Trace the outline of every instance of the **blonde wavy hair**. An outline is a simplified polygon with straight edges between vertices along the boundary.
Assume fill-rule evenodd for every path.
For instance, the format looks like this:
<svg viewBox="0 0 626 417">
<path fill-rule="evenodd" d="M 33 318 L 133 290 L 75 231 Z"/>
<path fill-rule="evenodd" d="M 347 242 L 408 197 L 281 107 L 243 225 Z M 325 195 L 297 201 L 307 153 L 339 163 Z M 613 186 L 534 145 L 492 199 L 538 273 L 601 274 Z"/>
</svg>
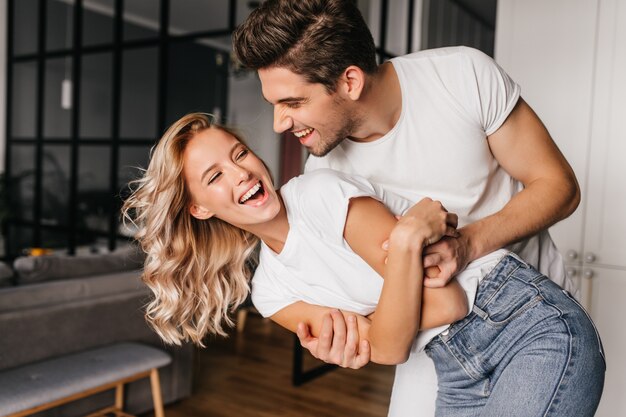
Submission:
<svg viewBox="0 0 626 417">
<path fill-rule="evenodd" d="M 218 219 L 198 220 L 189 213 L 191 198 L 183 176 L 183 155 L 187 144 L 197 133 L 210 128 L 216 128 L 228 132 L 241 141 L 240 137 L 230 129 L 215 124 L 211 116 L 203 113 L 192 113 L 181 118 L 168 129 L 152 151 L 149 165 L 142 178 L 131 182 L 132 193 L 122 207 L 123 220 L 132 222 L 138 230 L 135 237 L 147 255 L 142 278 L 155 296 L 146 306 L 146 318 L 148 322 L 165 342 L 178 345 L 189 340 L 203 347 L 202 339 L 209 334 L 225 335 L 223 324 L 232 326 L 233 322 L 229 315 L 238 305 L 244 302 L 249 292 L 249 278 L 251 274 L 251 261 L 258 241 L 257 237 Z"/>
</svg>

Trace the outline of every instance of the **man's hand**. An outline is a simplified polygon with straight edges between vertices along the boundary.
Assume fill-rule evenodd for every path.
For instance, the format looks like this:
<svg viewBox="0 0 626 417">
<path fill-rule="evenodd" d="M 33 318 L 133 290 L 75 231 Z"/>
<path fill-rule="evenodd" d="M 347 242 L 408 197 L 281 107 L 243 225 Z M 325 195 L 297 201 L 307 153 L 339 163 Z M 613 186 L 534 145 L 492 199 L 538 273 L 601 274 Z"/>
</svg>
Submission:
<svg viewBox="0 0 626 417">
<path fill-rule="evenodd" d="M 347 324 L 342 313 L 337 310 L 333 310 L 324 316 L 319 338 L 312 336 L 307 325 L 303 323 L 299 323 L 297 327 L 297 334 L 303 347 L 310 351 L 313 356 L 327 363 L 338 365 L 344 368 L 360 369 L 370 361 L 371 352 L 369 343 L 364 339 L 359 345 L 359 334 L 356 316 L 352 315 L 347 315 Z"/>
<path fill-rule="evenodd" d="M 433 288 L 444 287 L 452 278 L 455 275 L 466 267 L 469 262 L 469 243 L 456 228 L 458 223 L 458 217 L 453 213 L 448 213 L 446 209 L 438 202 L 425 198 L 413 206 L 402 216 L 395 216 L 400 222 L 402 218 L 413 217 L 420 217 L 424 216 L 424 211 L 419 208 L 425 201 L 439 205 L 441 211 L 445 213 L 444 223 L 445 231 L 440 239 L 441 235 L 437 236 L 437 240 L 426 246 L 423 252 L 424 282 L 424 286 Z M 388 251 L 388 241 L 383 242 L 383 249 Z"/>
<path fill-rule="evenodd" d="M 425 272 L 424 287 L 437 288 L 445 286 L 454 275 L 466 268 L 469 261 L 469 245 L 467 241 L 461 233 L 459 237 L 445 237 L 435 243 L 425 247 L 423 259 Z"/>
</svg>

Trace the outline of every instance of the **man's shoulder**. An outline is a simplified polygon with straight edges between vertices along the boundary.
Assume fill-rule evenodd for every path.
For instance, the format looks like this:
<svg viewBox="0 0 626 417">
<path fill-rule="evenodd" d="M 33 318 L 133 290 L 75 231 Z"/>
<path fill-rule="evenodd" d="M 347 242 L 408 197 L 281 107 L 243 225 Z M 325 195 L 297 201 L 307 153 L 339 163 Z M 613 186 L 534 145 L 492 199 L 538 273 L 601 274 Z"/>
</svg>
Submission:
<svg viewBox="0 0 626 417">
<path fill-rule="evenodd" d="M 438 78 L 442 76 L 447 77 L 451 74 L 470 73 L 475 71 L 480 68 L 490 67 L 494 65 L 493 59 L 481 51 L 470 47 L 462 46 L 448 47 L 425 50 L 397 57 L 391 60 L 395 68 L 412 77 L 424 76 L 434 81 L 432 77 Z"/>
<path fill-rule="evenodd" d="M 399 56 L 391 59 L 392 62 L 399 61 L 409 62 L 432 61 L 436 61 L 442 59 L 464 59 L 468 58 L 473 59 L 479 59 L 486 58 L 490 59 L 485 53 L 477 49 L 465 46 L 453 46 L 451 47 L 445 47 L 422 50 L 409 54 Z"/>
</svg>

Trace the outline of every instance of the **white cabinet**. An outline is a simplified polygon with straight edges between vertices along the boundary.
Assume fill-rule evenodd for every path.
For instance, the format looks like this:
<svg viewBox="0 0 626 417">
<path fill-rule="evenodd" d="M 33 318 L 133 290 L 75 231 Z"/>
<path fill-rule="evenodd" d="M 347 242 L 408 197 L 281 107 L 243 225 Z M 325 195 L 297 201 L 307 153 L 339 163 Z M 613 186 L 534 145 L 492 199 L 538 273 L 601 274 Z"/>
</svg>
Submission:
<svg viewBox="0 0 626 417">
<path fill-rule="evenodd" d="M 626 120 L 626 0 L 600 0 L 593 103 L 593 114 L 589 153 L 589 166 L 587 181 L 584 246 L 584 260 L 592 263 L 615 267 L 626 268 L 626 130 L 623 125 Z"/>
<path fill-rule="evenodd" d="M 608 358 L 608 367 L 604 393 L 597 416 L 602 417 L 626 416 L 626 334 L 624 320 L 626 316 L 626 128 L 626 0 L 499 0 L 496 33 L 496 60 L 522 86 L 522 95 L 539 115 L 575 171 L 581 186 L 583 199 L 576 213 L 551 229 L 552 236 L 566 259 L 568 270 L 580 287 L 580 300 L 590 312 L 600 332 Z"/>
<path fill-rule="evenodd" d="M 624 299 L 626 292 L 626 272 L 609 268 L 595 267 L 591 269 L 593 276 L 589 281 L 591 291 L 590 296 L 591 308 L 590 312 L 601 336 L 604 347 L 607 363 L 607 369 L 603 396 L 596 417 L 609 417 L 626 416 L 626 369 L 624 356 L 626 352 L 626 331 L 624 331 L 624 317 L 626 317 L 626 303 Z"/>
</svg>

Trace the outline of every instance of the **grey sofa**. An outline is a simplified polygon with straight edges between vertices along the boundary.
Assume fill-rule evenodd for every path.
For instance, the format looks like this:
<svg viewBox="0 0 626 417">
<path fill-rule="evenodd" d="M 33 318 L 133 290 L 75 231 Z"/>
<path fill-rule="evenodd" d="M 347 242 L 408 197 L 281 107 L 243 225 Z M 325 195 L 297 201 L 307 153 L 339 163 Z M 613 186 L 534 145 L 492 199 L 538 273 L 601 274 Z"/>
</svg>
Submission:
<svg viewBox="0 0 626 417">
<path fill-rule="evenodd" d="M 131 270 L 99 275 L 49 281 L 0 288 L 0 371 L 41 360 L 123 341 L 138 341 L 165 349 L 172 355 L 172 363 L 160 371 L 163 400 L 167 404 L 191 394 L 192 382 L 193 347 L 189 344 L 179 348 L 165 346 L 145 322 L 142 309 L 147 300 L 149 290 L 140 282 L 140 270 Z M 37 415 L 70 417 L 86 414 L 113 403 L 113 390 L 87 398 Z M 140 413 L 152 409 L 149 381 L 142 380 L 130 384 L 126 391 L 126 410 L 132 413 Z"/>
</svg>

